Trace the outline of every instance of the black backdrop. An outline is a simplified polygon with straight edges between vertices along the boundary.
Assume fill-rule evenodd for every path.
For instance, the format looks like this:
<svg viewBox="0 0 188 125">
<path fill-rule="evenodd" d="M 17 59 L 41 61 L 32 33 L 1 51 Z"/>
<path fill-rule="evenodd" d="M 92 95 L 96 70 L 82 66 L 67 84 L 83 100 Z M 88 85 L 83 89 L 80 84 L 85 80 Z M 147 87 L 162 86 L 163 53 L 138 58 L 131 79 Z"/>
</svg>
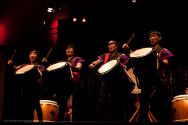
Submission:
<svg viewBox="0 0 188 125">
<path fill-rule="evenodd" d="M 85 67 L 87 73 L 87 68 L 89 63 L 97 58 L 97 56 L 107 50 L 106 45 L 110 38 L 114 38 L 118 40 L 121 48 L 122 44 L 127 42 L 132 33 L 134 32 L 136 36 L 130 44 L 130 48 L 133 49 L 141 48 L 145 46 L 149 46 L 147 37 L 148 31 L 156 29 L 162 32 L 162 45 L 172 51 L 175 55 L 175 60 L 173 74 L 175 74 L 172 83 L 174 94 L 175 95 L 183 93 L 183 89 L 187 86 L 188 81 L 187 77 L 188 71 L 186 51 L 187 32 L 186 31 L 188 25 L 187 24 L 186 14 L 187 10 L 186 4 L 181 1 L 159 0 L 138 0 L 136 4 L 129 1 L 128 3 L 118 2 L 97 1 L 95 5 L 90 8 L 82 9 L 78 6 L 70 9 L 71 14 L 69 18 L 64 20 L 59 20 L 57 45 L 49 58 L 50 62 L 54 63 L 63 58 L 65 45 L 69 43 L 75 44 L 78 50 L 78 54 L 86 60 Z M 12 56 L 13 49 L 17 48 L 17 52 L 14 61 L 16 65 L 27 62 L 28 51 L 32 48 L 36 48 L 40 54 L 40 60 L 46 55 L 51 45 L 44 35 L 45 29 L 42 24 L 40 15 L 42 10 L 38 9 L 39 15 L 29 18 L 29 21 L 21 26 L 23 30 L 18 30 L 14 37 L 9 39 L 6 49 L 5 59 L 6 61 Z M 12 101 L 17 101 L 12 96 L 11 92 L 13 88 L 9 85 L 15 85 L 9 75 L 9 70 L 7 67 L 6 74 L 5 89 L 5 106 L 4 111 L 7 117 L 14 111 L 9 108 Z M 86 16 L 88 20 L 86 23 L 72 23 L 72 17 L 76 15 L 79 16 Z M 15 43 L 11 43 L 12 40 Z M 42 5 L 41 1 L 40 5 Z"/>
</svg>

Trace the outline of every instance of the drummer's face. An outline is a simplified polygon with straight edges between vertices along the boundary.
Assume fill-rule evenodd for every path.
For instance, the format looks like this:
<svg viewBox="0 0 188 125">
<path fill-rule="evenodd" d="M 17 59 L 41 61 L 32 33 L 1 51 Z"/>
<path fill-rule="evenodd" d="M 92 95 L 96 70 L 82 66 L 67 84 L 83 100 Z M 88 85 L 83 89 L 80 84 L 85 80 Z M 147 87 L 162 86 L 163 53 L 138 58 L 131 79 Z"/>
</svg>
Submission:
<svg viewBox="0 0 188 125">
<path fill-rule="evenodd" d="M 149 36 L 149 40 L 152 46 L 153 45 L 154 45 L 160 41 L 160 37 L 156 34 L 152 34 Z"/>
<path fill-rule="evenodd" d="M 74 52 L 73 48 L 67 48 L 66 50 L 66 54 L 67 56 L 71 56 L 75 53 Z"/>
<path fill-rule="evenodd" d="M 112 52 L 118 49 L 117 48 L 117 47 L 115 43 L 110 43 L 109 45 L 108 43 L 108 48 L 110 52 Z"/>
<path fill-rule="evenodd" d="M 37 60 L 37 54 L 35 52 L 31 52 L 29 56 L 30 61 L 33 62 Z"/>
</svg>

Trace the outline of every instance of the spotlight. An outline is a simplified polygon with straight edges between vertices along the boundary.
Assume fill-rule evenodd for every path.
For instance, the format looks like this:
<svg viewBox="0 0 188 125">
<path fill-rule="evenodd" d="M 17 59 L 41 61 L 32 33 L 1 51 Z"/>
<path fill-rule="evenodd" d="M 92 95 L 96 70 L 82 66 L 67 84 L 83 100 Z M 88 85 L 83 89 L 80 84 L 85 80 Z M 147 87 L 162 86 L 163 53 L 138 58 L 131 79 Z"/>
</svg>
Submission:
<svg viewBox="0 0 188 125">
<path fill-rule="evenodd" d="M 54 12 L 54 9 L 50 7 L 47 9 L 47 12 L 51 13 Z"/>
<path fill-rule="evenodd" d="M 82 20 L 83 24 L 84 23 L 86 22 L 86 18 L 84 17 Z"/>
<path fill-rule="evenodd" d="M 76 22 L 77 20 L 77 18 L 75 16 L 73 19 L 73 22 Z"/>
</svg>

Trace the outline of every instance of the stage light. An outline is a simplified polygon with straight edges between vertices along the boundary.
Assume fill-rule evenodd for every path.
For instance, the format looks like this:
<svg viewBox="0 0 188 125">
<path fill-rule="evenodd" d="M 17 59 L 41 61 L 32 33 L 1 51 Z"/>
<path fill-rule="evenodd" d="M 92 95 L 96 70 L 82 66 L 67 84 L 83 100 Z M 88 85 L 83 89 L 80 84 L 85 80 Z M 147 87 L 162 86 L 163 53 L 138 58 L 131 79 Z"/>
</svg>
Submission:
<svg viewBox="0 0 188 125">
<path fill-rule="evenodd" d="M 84 23 L 86 22 L 86 18 L 84 17 L 82 20 L 83 24 Z"/>
<path fill-rule="evenodd" d="M 75 16 L 73 19 L 73 22 L 76 22 L 77 20 L 77 18 Z"/>
<path fill-rule="evenodd" d="M 51 13 L 54 12 L 54 9 L 50 7 L 47 9 L 47 12 Z"/>
</svg>

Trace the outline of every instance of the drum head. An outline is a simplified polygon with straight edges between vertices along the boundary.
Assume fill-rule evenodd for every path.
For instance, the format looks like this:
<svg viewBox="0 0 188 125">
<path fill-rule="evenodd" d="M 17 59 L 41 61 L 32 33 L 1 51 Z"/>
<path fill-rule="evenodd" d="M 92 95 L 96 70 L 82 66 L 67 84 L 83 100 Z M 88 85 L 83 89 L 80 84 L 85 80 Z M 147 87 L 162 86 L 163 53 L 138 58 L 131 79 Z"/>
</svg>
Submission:
<svg viewBox="0 0 188 125">
<path fill-rule="evenodd" d="M 116 60 L 112 60 L 104 64 L 98 69 L 98 73 L 103 74 L 110 71 L 112 69 L 117 65 L 118 61 Z"/>
<path fill-rule="evenodd" d="M 16 71 L 16 74 L 23 74 L 31 70 L 35 65 L 27 65 L 21 68 Z"/>
<path fill-rule="evenodd" d="M 63 67 L 67 65 L 67 62 L 59 62 L 54 64 L 53 64 L 48 67 L 47 66 L 47 71 L 52 71 Z"/>
<path fill-rule="evenodd" d="M 130 57 L 134 58 L 138 58 L 143 57 L 147 55 L 152 52 L 153 49 L 150 47 L 144 47 L 146 48 L 142 48 L 135 51 L 131 53 L 130 52 Z"/>
</svg>

